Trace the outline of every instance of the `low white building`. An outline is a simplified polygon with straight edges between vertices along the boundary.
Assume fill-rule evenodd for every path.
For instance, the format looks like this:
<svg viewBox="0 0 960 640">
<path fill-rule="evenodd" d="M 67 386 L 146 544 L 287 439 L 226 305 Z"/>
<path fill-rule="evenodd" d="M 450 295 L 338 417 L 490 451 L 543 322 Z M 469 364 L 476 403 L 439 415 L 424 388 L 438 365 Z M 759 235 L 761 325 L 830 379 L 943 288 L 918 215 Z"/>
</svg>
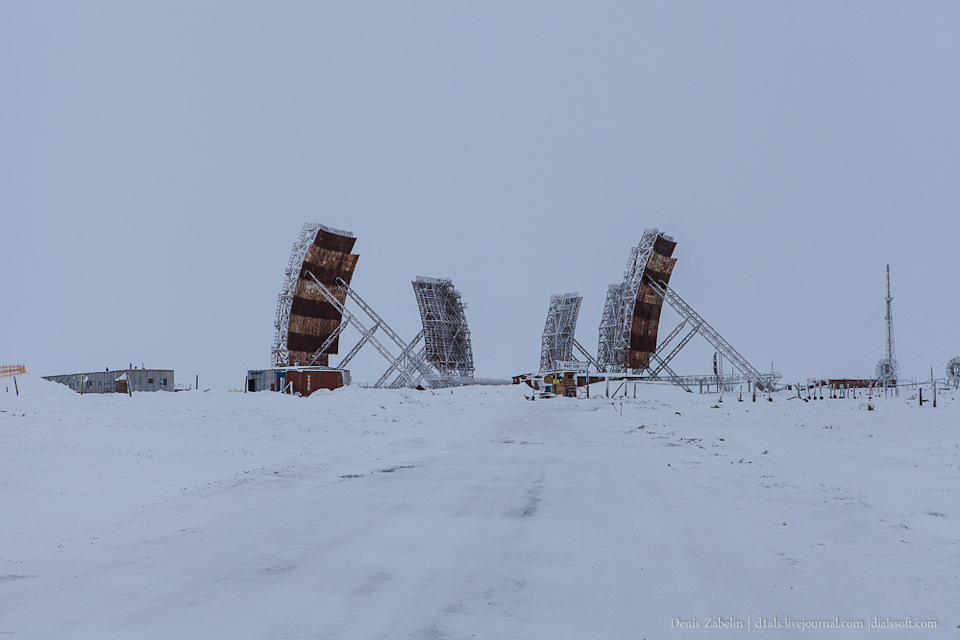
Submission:
<svg viewBox="0 0 960 640">
<path fill-rule="evenodd" d="M 46 376 L 44 379 L 63 384 L 80 393 L 122 393 L 148 391 L 174 391 L 174 370 L 167 370 L 135 368 L 123 370 L 108 370 L 96 372 Z"/>
</svg>

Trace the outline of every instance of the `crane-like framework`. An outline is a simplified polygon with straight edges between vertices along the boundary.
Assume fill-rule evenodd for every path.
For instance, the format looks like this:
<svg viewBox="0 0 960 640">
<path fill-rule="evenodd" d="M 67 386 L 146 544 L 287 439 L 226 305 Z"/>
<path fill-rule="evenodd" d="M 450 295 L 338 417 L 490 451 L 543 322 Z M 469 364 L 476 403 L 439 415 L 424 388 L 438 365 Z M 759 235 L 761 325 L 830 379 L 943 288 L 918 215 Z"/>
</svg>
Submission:
<svg viewBox="0 0 960 640">
<path fill-rule="evenodd" d="M 328 366 L 328 354 L 338 352 L 338 339 L 344 325 L 340 310 L 323 297 L 314 286 L 314 278 L 323 283 L 341 305 L 346 301 L 347 289 L 359 256 L 351 253 L 356 240 L 352 233 L 331 228 L 318 223 L 306 223 L 293 247 L 278 301 L 275 325 L 276 335 L 271 354 L 273 365 L 281 367 L 303 365 Z"/>
<path fill-rule="evenodd" d="M 892 301 L 890 281 L 890 269 L 888 264 L 886 270 L 887 287 L 886 306 L 886 330 L 885 355 L 877 364 L 875 372 L 878 382 L 883 386 L 895 386 L 900 372 L 900 366 L 896 356 L 892 314 Z"/>
<path fill-rule="evenodd" d="M 461 293 L 454 288 L 451 279 L 441 279 L 418 276 L 412 283 L 423 324 L 424 357 L 437 371 L 441 378 L 460 379 L 473 378 L 475 370 L 470 335 L 465 314 L 465 305 L 461 300 Z"/>
<path fill-rule="evenodd" d="M 578 292 L 551 295 L 550 304 L 542 337 L 540 371 L 548 371 L 558 368 L 560 362 L 569 362 L 574 360 L 575 330 L 582 299 Z"/>
</svg>

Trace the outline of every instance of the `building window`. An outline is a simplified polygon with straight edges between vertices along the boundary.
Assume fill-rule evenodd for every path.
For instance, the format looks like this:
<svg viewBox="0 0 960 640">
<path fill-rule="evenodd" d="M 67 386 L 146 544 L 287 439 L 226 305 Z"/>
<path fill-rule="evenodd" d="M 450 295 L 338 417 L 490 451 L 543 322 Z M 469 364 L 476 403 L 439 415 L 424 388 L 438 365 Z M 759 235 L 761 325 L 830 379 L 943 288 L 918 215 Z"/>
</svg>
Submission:
<svg viewBox="0 0 960 640">
<path fill-rule="evenodd" d="M 166 386 L 167 384 L 167 378 L 162 378 L 161 380 L 161 384 L 162 386 Z"/>
<path fill-rule="evenodd" d="M 152 384 L 154 383 L 154 379 L 152 378 L 148 378 L 148 384 Z"/>
</svg>

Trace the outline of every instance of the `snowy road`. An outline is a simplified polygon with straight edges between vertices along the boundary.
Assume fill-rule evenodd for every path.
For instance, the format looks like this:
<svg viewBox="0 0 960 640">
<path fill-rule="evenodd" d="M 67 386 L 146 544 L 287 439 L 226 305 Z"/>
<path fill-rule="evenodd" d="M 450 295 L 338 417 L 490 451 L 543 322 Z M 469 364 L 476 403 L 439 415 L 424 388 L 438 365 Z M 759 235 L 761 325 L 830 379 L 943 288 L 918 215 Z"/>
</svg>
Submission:
<svg viewBox="0 0 960 640">
<path fill-rule="evenodd" d="M 76 397 L 39 385 L 34 396 L 2 399 L 0 421 L 4 474 L 0 490 L 4 528 L 0 575 L 0 634 L 16 638 L 699 638 L 714 618 L 732 625 L 712 637 L 862 637 L 868 630 L 758 629 L 759 620 L 934 620 L 937 629 L 885 631 L 887 637 L 955 637 L 960 631 L 960 526 L 958 405 L 945 398 L 936 411 L 889 399 L 868 413 L 854 401 L 739 403 L 657 387 L 641 389 L 641 398 L 612 406 L 610 400 L 526 402 L 518 388 L 457 390 L 454 394 L 349 390 L 300 399 L 268 394 L 144 394 L 132 397 Z"/>
</svg>

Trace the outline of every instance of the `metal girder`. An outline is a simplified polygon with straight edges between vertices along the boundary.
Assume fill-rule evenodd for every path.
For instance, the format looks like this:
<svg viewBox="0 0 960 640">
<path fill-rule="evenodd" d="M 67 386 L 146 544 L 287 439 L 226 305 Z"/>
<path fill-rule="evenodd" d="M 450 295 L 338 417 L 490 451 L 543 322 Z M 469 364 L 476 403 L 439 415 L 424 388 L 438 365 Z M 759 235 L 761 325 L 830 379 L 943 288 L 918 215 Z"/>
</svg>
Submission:
<svg viewBox="0 0 960 640">
<path fill-rule="evenodd" d="M 401 350 L 401 358 L 406 357 L 420 375 L 424 378 L 429 378 L 436 374 L 429 364 L 412 351 L 402 339 L 349 285 L 341 279 L 337 279 L 337 284 L 343 288 L 347 294 L 374 322 L 378 323 L 384 332 Z"/>
<path fill-rule="evenodd" d="M 316 352 L 307 366 L 312 366 L 317 360 L 326 350 L 339 336 L 348 325 L 348 321 L 342 321 L 334 331 L 330 335 Z"/>
<path fill-rule="evenodd" d="M 600 372 L 600 366 L 597 360 L 574 338 L 573 340 L 573 344 L 581 353 L 588 362 L 591 365 Z"/>
<path fill-rule="evenodd" d="M 416 387 L 419 383 L 417 376 L 400 363 L 373 334 L 373 332 L 367 328 L 311 273 L 307 272 L 322 296 L 342 314 L 362 335 L 369 343 L 373 345 L 388 362 L 395 365 L 400 373 L 412 387 Z M 382 327 L 386 327 L 381 318 L 380 323 Z M 346 286 L 341 279 L 337 283 Z M 351 291 L 347 287 L 348 294 Z"/>
<path fill-rule="evenodd" d="M 339 364 L 339 368 L 344 369 L 349 363 L 369 340 L 369 339 L 365 334 L 354 346 L 348 354 L 343 358 Z M 380 328 L 380 324 L 376 323 L 370 330 L 370 335 L 373 335 Z"/>
<path fill-rule="evenodd" d="M 668 286 L 662 284 L 648 277 L 648 282 L 657 293 L 685 320 L 691 323 L 694 328 L 665 360 L 669 361 L 695 333 L 699 333 L 725 358 L 751 381 L 763 388 L 776 390 L 776 379 L 775 374 L 761 374 L 688 304 Z"/>
<path fill-rule="evenodd" d="M 394 379 L 388 386 L 388 388 L 395 389 L 399 388 L 403 386 L 403 384 L 401 376 L 397 375 Z M 426 347 L 422 347 L 417 353 L 422 358 L 426 357 Z M 441 385 L 442 381 L 438 380 L 434 380 L 433 383 L 437 385 Z M 388 370 L 381 379 L 382 380 L 392 371 L 388 369 Z M 378 384 L 381 384 L 378 380 Z"/>
<path fill-rule="evenodd" d="M 692 393 L 692 391 L 686 383 L 668 366 L 667 362 L 663 361 L 655 354 L 651 354 L 651 358 L 660 363 L 660 365 L 657 371 L 664 370 L 667 372 L 667 376 L 666 380 L 682 388 L 686 391 Z M 653 373 L 649 376 L 653 379 L 658 379 L 658 374 Z"/>
<path fill-rule="evenodd" d="M 374 385 L 374 388 L 381 388 L 389 377 L 396 371 L 396 367 L 392 363 Z M 421 330 L 414 339 L 407 344 L 404 352 L 410 351 L 423 339 L 423 331 Z M 420 355 L 422 358 L 422 350 Z M 403 357 L 402 355 L 400 361 Z"/>
<path fill-rule="evenodd" d="M 687 333 L 681 341 L 664 357 L 659 357 L 657 358 L 662 364 L 656 369 L 651 372 L 651 377 L 656 377 L 659 372 L 674 358 L 699 330 L 699 326 L 695 326 L 691 331 Z"/>
<path fill-rule="evenodd" d="M 675 328 L 671 332 L 660 344 L 652 355 L 653 356 L 659 356 L 661 353 L 680 332 L 686 324 L 687 320 L 682 320 L 680 324 Z"/>
</svg>

